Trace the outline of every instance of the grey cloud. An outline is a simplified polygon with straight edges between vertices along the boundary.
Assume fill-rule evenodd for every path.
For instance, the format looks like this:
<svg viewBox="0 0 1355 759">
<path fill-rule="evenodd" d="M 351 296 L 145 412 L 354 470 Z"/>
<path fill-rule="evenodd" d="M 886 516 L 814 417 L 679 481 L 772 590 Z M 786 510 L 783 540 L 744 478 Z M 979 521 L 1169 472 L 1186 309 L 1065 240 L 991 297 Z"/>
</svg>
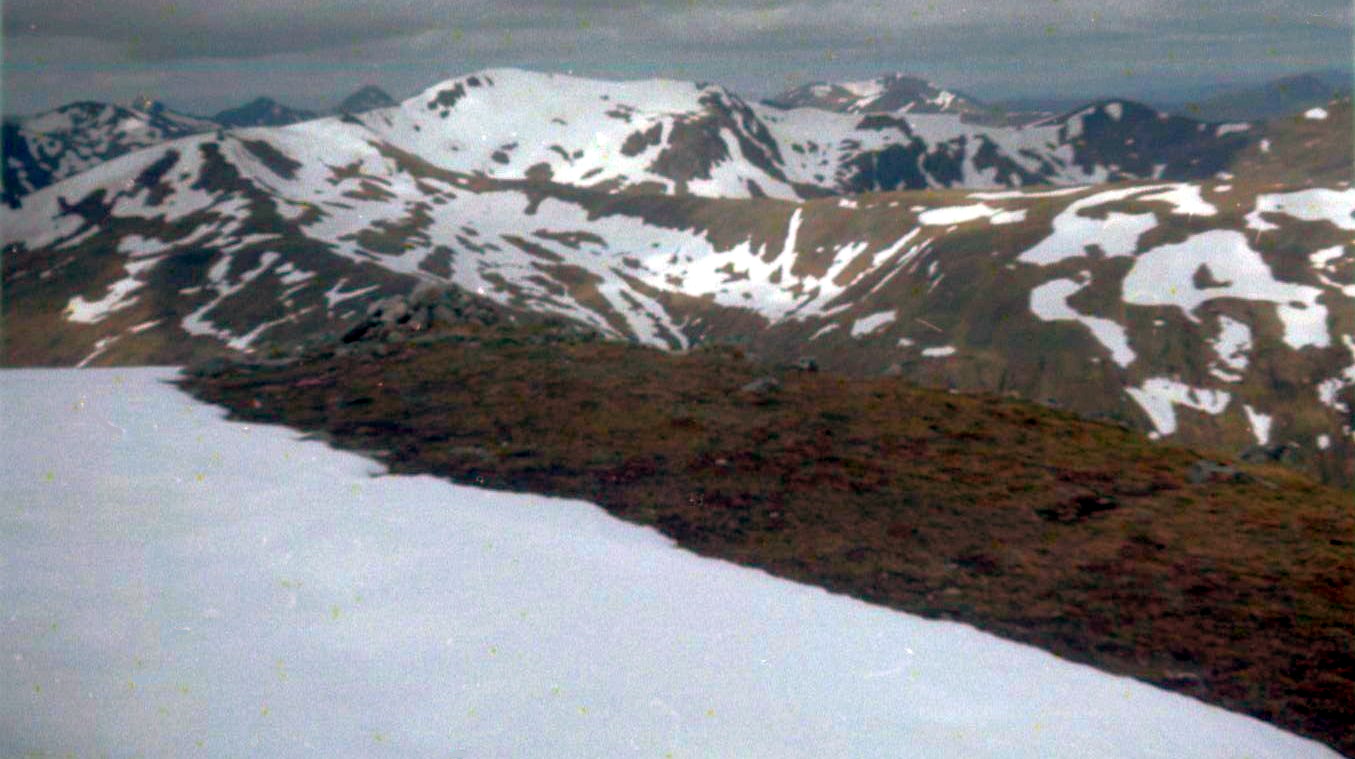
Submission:
<svg viewBox="0 0 1355 759">
<path fill-rule="evenodd" d="M 1134 29 L 1147 33 L 1181 25 L 1210 26 L 1325 23 L 1349 30 L 1351 7 L 1338 0 L 1243 0 L 1182 3 L 1177 0 L 1056 0 L 990 0 L 984 3 L 931 0 L 854 1 L 686 0 L 585 0 L 581 2 L 510 0 L 391 0 L 376 3 L 359 0 L 255 0 L 247 2 L 212 0 L 123 0 L 91 4 L 44 0 L 7 0 L 3 8 L 6 35 L 83 37 L 124 44 L 129 58 L 147 60 L 208 57 L 245 58 L 280 52 L 342 48 L 415 35 L 429 30 L 510 32 L 530 29 L 583 40 L 600 28 L 622 28 L 640 40 L 718 44 L 827 42 L 886 35 L 907 35 L 939 27 L 986 27 L 985 37 L 998 37 L 1014 29 L 1041 29 L 1052 24 L 1059 33 L 1074 34 L 1102 29 Z"/>
<path fill-rule="evenodd" d="M 119 98 L 147 89 L 200 110 L 213 110 L 258 94 L 269 94 L 304 107 L 321 108 L 361 83 L 376 81 L 403 95 L 453 75 L 490 66 L 518 66 L 616 78 L 667 77 L 718 81 L 752 97 L 808 80 L 870 77 L 884 71 L 905 70 L 984 96 L 1102 92 L 1125 94 L 1219 80 L 1232 71 L 1264 76 L 1350 65 L 1352 10 L 1343 0 L 1120 0 L 864 0 L 584 0 L 580 2 L 513 0 L 175 0 L 104 0 L 80 4 L 62 0 L 8 0 L 3 4 L 5 93 L 10 109 L 47 107 L 79 97 Z"/>
</svg>

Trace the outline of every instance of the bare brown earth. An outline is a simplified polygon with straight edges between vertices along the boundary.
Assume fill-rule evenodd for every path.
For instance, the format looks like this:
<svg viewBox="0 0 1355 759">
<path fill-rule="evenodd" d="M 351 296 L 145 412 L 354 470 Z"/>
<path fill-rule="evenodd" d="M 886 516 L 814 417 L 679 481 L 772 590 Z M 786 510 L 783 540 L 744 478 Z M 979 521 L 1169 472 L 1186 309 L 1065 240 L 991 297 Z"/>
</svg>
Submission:
<svg viewBox="0 0 1355 759">
<path fill-rule="evenodd" d="M 1348 496 L 1279 467 L 1247 467 L 1241 476 L 1195 485 L 1186 476 L 1191 464 L 1215 454 L 1152 443 L 1135 431 L 1000 397 L 926 390 L 892 378 L 860 379 L 762 366 L 727 348 L 672 354 L 628 344 L 561 338 L 543 326 L 465 326 L 396 347 L 385 357 L 324 351 L 289 365 L 235 366 L 184 379 L 185 388 L 247 420 L 285 424 L 330 436 L 338 446 L 378 452 L 395 472 L 430 472 L 458 482 L 586 499 L 631 522 L 654 526 L 689 549 L 926 617 L 960 620 L 1005 637 L 1261 718 L 1355 756 L 1355 517 Z M 770 373 L 782 379 L 781 388 L 765 393 L 743 392 L 745 383 Z"/>
</svg>

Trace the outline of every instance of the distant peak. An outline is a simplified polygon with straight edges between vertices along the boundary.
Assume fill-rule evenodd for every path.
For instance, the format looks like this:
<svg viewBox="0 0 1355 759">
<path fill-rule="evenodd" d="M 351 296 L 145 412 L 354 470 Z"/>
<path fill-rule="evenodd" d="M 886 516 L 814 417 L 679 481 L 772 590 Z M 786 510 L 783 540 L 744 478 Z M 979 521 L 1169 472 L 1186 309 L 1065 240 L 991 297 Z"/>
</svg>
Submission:
<svg viewBox="0 0 1355 759">
<path fill-rule="evenodd" d="M 140 93 L 128 102 L 128 106 L 136 110 L 151 113 L 156 113 L 166 109 L 163 103 L 144 93 Z"/>
<path fill-rule="evenodd" d="M 795 87 L 768 101 L 772 105 L 785 108 L 807 107 L 849 113 L 934 113 L 957 114 L 976 113 L 987 109 L 979 101 L 952 89 L 943 87 L 926 78 L 903 72 L 896 71 L 881 74 L 872 79 L 830 82 L 815 82 Z"/>
<path fill-rule="evenodd" d="M 212 119 L 226 126 L 280 126 L 312 118 L 314 114 L 310 112 L 291 108 L 281 104 L 267 96 L 259 96 L 244 105 L 218 112 Z"/>
<path fill-rule="evenodd" d="M 397 103 L 386 91 L 374 84 L 366 84 L 348 96 L 338 105 L 337 112 L 353 114 L 393 106 Z"/>
</svg>

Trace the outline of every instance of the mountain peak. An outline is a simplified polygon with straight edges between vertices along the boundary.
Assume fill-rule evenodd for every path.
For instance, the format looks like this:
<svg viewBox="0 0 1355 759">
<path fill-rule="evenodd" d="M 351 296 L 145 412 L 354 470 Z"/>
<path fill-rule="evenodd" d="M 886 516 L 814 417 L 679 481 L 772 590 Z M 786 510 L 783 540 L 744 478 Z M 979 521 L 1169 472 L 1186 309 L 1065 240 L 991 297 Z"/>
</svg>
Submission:
<svg viewBox="0 0 1355 759">
<path fill-rule="evenodd" d="M 237 108 L 222 110 L 213 116 L 213 120 L 225 126 L 234 127 L 265 126 L 282 126 L 315 118 L 317 114 L 309 111 L 294 109 L 283 105 L 268 96 L 260 96 Z"/>
<path fill-rule="evenodd" d="M 144 93 L 139 93 L 127 103 L 127 106 L 135 110 L 150 113 L 159 113 L 167 108 L 164 103 Z"/>
<path fill-rule="evenodd" d="M 343 100 L 336 109 L 339 113 L 354 114 L 376 109 L 394 106 L 396 102 L 384 89 L 372 84 L 367 84 L 358 89 Z"/>
<path fill-rule="evenodd" d="M 975 99 L 958 92 L 944 88 L 924 78 L 902 72 L 891 72 L 866 80 L 839 82 L 816 82 L 793 88 L 766 102 L 770 105 L 782 108 L 815 108 L 845 113 L 870 114 L 934 113 L 973 114 L 984 112 L 986 107 Z"/>
</svg>

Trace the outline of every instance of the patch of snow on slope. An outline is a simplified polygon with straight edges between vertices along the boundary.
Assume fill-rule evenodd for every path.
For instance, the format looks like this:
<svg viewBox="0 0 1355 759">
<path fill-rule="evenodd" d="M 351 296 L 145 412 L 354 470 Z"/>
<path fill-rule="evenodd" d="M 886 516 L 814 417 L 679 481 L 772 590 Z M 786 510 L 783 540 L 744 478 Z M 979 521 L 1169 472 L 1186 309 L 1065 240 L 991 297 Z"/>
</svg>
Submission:
<svg viewBox="0 0 1355 759">
<path fill-rule="evenodd" d="M 851 337 L 860 337 L 873 333 L 896 320 L 897 314 L 895 310 L 889 310 L 876 313 L 857 320 L 852 324 Z"/>
<path fill-rule="evenodd" d="M 1316 251 L 1309 256 L 1309 260 L 1319 281 L 1325 285 L 1339 290 L 1345 297 L 1355 298 L 1355 284 L 1344 284 L 1336 281 L 1327 275 L 1335 273 L 1336 261 L 1346 255 L 1346 246 L 1339 245 Z"/>
<path fill-rule="evenodd" d="M 1027 191 L 1017 190 L 990 192 L 979 192 L 971 193 L 967 196 L 972 199 L 989 200 L 1016 199 L 1058 197 L 1079 193 L 1089 189 L 1087 186 L 1076 186 L 1052 190 L 1038 191 Z"/>
<path fill-rule="evenodd" d="M 813 335 L 808 336 L 810 340 L 816 340 L 837 328 L 841 327 L 841 324 L 826 324 L 814 331 Z"/>
<path fill-rule="evenodd" d="M 145 284 L 137 276 L 160 262 L 159 258 L 125 262 L 124 267 L 128 276 L 111 284 L 105 295 L 97 301 L 87 301 L 80 295 L 72 296 L 64 310 L 66 319 L 71 322 L 90 324 L 100 322 L 112 313 L 129 307 L 135 303 L 137 298 L 131 295 Z"/>
<path fill-rule="evenodd" d="M 994 225 L 1017 223 L 1025 219 L 1026 209 L 1008 211 L 981 203 L 973 205 L 938 208 L 929 210 L 919 215 L 918 222 L 930 226 L 946 226 L 965 223 L 979 219 L 986 218 Z"/>
<path fill-rule="evenodd" d="M 1001 225 L 1021 223 L 1027 219 L 1027 209 L 1020 209 L 1012 211 L 1000 211 L 992 215 L 989 220 L 992 225 Z"/>
<path fill-rule="evenodd" d="M 926 348 L 921 352 L 924 357 L 946 357 L 956 354 L 955 346 L 939 346 Z"/>
<path fill-rule="evenodd" d="M 1067 300 L 1086 286 L 1071 279 L 1059 279 L 1048 282 L 1033 289 L 1030 296 L 1030 308 L 1037 317 L 1045 321 L 1075 321 L 1087 327 L 1098 342 L 1110 352 L 1115 363 L 1125 368 L 1135 360 L 1135 353 L 1130 347 L 1127 333 L 1123 326 L 1109 319 L 1081 314 L 1067 304 Z"/>
<path fill-rule="evenodd" d="M 584 502 L 461 487 L 427 476 L 394 476 L 366 458 L 303 440 L 286 428 L 226 422 L 221 409 L 193 401 L 165 382 L 171 370 L 0 371 L 0 394 L 15 401 L 0 419 L 0 483 L 14 507 L 0 510 L 0 595 L 5 666 L 0 668 L 0 733 L 9 754 L 285 756 L 506 756 L 918 756 L 939 757 L 1164 756 L 1335 759 L 1335 752 L 1261 722 L 1123 677 L 1115 677 L 956 623 L 921 619 L 683 551 L 652 529 L 627 524 Z"/>
<path fill-rule="evenodd" d="M 1327 347 L 1332 340 L 1327 325 L 1327 309 L 1317 301 L 1323 289 L 1278 281 L 1260 254 L 1252 249 L 1243 233 L 1233 230 L 1212 230 L 1194 236 L 1181 243 L 1160 246 L 1140 255 L 1123 281 L 1123 296 L 1126 303 L 1149 306 L 1176 306 L 1192 321 L 1199 321 L 1193 312 L 1203 303 L 1220 297 L 1275 302 L 1278 315 L 1285 328 L 1284 341 L 1295 350 L 1306 346 Z M 1195 285 L 1195 273 L 1205 266 L 1220 285 L 1202 288 Z"/>
<path fill-rule="evenodd" d="M 1348 414 L 1351 410 L 1346 404 L 1338 399 L 1338 395 L 1346 388 L 1355 385 L 1355 363 L 1352 363 L 1337 376 L 1329 378 L 1318 383 L 1316 389 L 1319 401 L 1334 410 Z M 1349 335 L 1342 335 L 1342 340 L 1355 360 L 1355 338 Z"/>
<path fill-rule="evenodd" d="M 1094 219 L 1081 215 L 1082 211 L 1156 190 L 1170 189 L 1171 185 L 1153 185 L 1105 191 L 1077 200 L 1069 205 L 1052 220 L 1053 232 L 1034 247 L 1023 252 L 1017 261 L 1044 266 L 1051 265 L 1067 259 L 1085 256 L 1087 246 L 1098 245 L 1107 257 L 1128 256 L 1133 254 L 1140 236 L 1158 225 L 1154 214 L 1126 214 L 1112 211 L 1105 219 Z"/>
<path fill-rule="evenodd" d="M 884 92 L 884 84 L 878 79 L 862 81 L 844 82 L 838 85 L 860 99 L 867 100 L 874 100 L 879 98 Z"/>
<path fill-rule="evenodd" d="M 841 326 L 836 323 L 831 323 L 825 325 L 812 334 L 809 339 L 811 341 L 815 340 L 839 328 Z"/>
<path fill-rule="evenodd" d="M 1326 221 L 1343 230 L 1355 230 L 1355 189 L 1337 190 L 1316 188 L 1294 192 L 1263 195 L 1256 197 L 1256 209 L 1247 216 L 1248 227 L 1265 231 L 1276 227 L 1260 217 L 1264 213 L 1282 213 L 1304 221 Z"/>
<path fill-rule="evenodd" d="M 1343 256 L 1345 251 L 1345 245 L 1339 245 L 1319 250 L 1309 255 L 1310 264 L 1319 269 L 1324 269 L 1330 265 L 1333 261 Z"/>
<path fill-rule="evenodd" d="M 187 182 L 175 182 L 173 192 L 153 206 L 148 203 L 152 195 L 152 188 L 134 185 L 130 191 L 120 195 L 113 204 L 111 214 L 118 217 L 127 218 L 137 217 L 148 218 L 163 216 L 165 222 L 172 222 L 207 208 L 212 205 L 217 196 L 209 190 L 195 187 Z M 173 152 L 178 154 L 169 171 L 171 175 L 186 172 L 196 177 L 202 172 L 203 160 L 200 147 L 213 139 L 211 135 L 195 135 L 159 145 L 132 155 L 148 154 L 151 159 L 158 161 Z"/>
<path fill-rule="evenodd" d="M 1258 445 L 1266 445 L 1269 441 L 1273 420 L 1272 416 L 1258 412 L 1249 405 L 1244 405 L 1244 411 Z"/>
<path fill-rule="evenodd" d="M 268 270 L 280 257 L 278 253 L 266 252 L 259 257 L 259 261 L 253 268 L 242 273 L 234 283 L 229 282 L 228 275 L 233 259 L 232 254 L 220 254 L 218 260 L 209 268 L 207 286 L 216 292 L 216 296 L 182 319 L 181 326 L 184 331 L 192 335 L 212 336 L 230 343 L 236 336 L 228 330 L 216 327 L 205 318 L 208 313 L 227 298 L 239 291 Z M 248 346 L 247 341 L 244 345 L 233 345 L 232 347 L 243 348 Z"/>
<path fill-rule="evenodd" d="M 57 250 L 62 250 L 78 246 L 101 231 L 99 224 L 91 224 L 88 228 L 76 235 L 67 239 L 55 246 Z"/>
<path fill-rule="evenodd" d="M 1085 108 L 1070 116 L 1065 122 L 1066 130 L 1063 136 L 1064 142 L 1070 142 L 1075 140 L 1083 134 L 1085 127 L 1085 119 L 1089 116 L 1094 113 L 1096 108 Z"/>
<path fill-rule="evenodd" d="M 1244 122 L 1242 123 L 1232 123 L 1220 124 L 1215 131 L 1215 136 L 1220 137 L 1228 134 L 1249 131 L 1252 125 Z"/>
<path fill-rule="evenodd" d="M 978 219 L 990 217 L 1000 210 L 981 203 L 976 205 L 938 208 L 929 210 L 919 215 L 918 222 L 924 225 L 945 226 L 964 223 Z"/>
<path fill-rule="evenodd" d="M 1129 388 L 1125 390 L 1148 415 L 1159 437 L 1173 434 L 1177 430 L 1176 405 L 1186 406 L 1214 416 L 1222 413 L 1230 401 L 1231 395 L 1224 391 L 1192 387 L 1176 380 L 1164 377 L 1155 377 L 1146 380 L 1141 386 Z"/>
<path fill-rule="evenodd" d="M 113 335 L 104 337 L 97 340 L 92 351 L 75 364 L 75 368 L 82 368 L 87 366 L 96 358 L 101 355 L 114 343 L 121 338 L 121 335 Z"/>
<path fill-rule="evenodd" d="M 332 310 L 334 306 L 341 302 L 355 298 L 378 289 L 379 285 L 373 285 L 366 287 L 348 291 L 343 291 L 342 289 L 348 278 L 340 278 L 331 288 L 324 293 L 327 310 Z"/>
<path fill-rule="evenodd" d="M 279 283 L 285 285 L 291 285 L 301 283 L 313 278 L 316 274 L 315 272 L 302 270 L 297 268 L 290 262 L 286 262 L 282 266 L 278 267 L 275 273 L 279 275 Z"/>
<path fill-rule="evenodd" d="M 1172 213 L 1177 215 L 1196 216 L 1213 216 L 1217 214 L 1217 208 L 1203 199 L 1200 185 L 1194 184 L 1180 184 L 1168 190 L 1139 197 L 1138 201 L 1161 201 L 1170 203 L 1175 206 Z"/>
<path fill-rule="evenodd" d="M 1226 382 L 1236 382 L 1240 380 L 1249 363 L 1249 353 L 1252 347 L 1252 335 L 1249 325 L 1221 314 L 1218 318 L 1219 328 L 1218 335 L 1210 341 L 1218 360 L 1210 366 L 1210 373 Z"/>
<path fill-rule="evenodd" d="M 737 139 L 731 136 L 728 130 L 721 130 L 720 135 L 729 157 L 712 167 L 709 179 L 693 178 L 687 181 L 687 190 L 693 194 L 708 197 L 745 197 L 751 194 L 745 181 L 749 178 L 747 168 L 755 165 L 747 160 Z M 793 188 L 775 177 L 759 172 L 753 178 L 769 197 L 783 199 L 795 199 L 799 196 Z"/>
<path fill-rule="evenodd" d="M 1328 112 L 1325 108 L 1315 107 L 1304 112 L 1304 118 L 1311 120 L 1324 120 L 1328 118 Z"/>
</svg>

